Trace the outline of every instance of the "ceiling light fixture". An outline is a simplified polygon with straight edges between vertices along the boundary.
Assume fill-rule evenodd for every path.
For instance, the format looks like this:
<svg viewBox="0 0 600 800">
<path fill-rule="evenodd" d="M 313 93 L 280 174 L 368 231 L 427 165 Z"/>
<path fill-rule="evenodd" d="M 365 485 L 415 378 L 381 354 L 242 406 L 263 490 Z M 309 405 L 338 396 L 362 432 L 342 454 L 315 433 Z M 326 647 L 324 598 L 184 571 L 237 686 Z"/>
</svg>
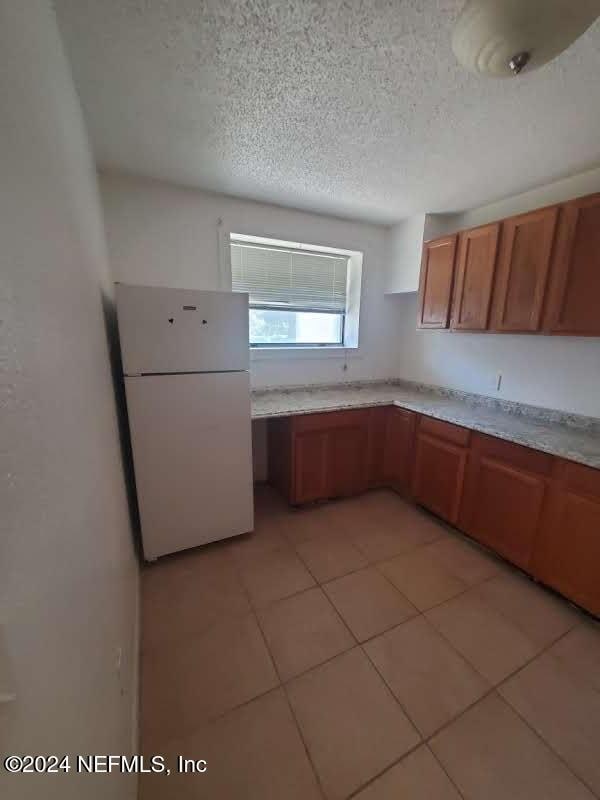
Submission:
<svg viewBox="0 0 600 800">
<path fill-rule="evenodd" d="M 531 71 L 545 64 L 570 46 L 594 21 L 600 14 L 600 0 L 467 0 L 454 29 L 452 37 L 452 48 L 459 62 L 475 73 L 498 77 L 517 75 L 524 71 Z"/>
</svg>

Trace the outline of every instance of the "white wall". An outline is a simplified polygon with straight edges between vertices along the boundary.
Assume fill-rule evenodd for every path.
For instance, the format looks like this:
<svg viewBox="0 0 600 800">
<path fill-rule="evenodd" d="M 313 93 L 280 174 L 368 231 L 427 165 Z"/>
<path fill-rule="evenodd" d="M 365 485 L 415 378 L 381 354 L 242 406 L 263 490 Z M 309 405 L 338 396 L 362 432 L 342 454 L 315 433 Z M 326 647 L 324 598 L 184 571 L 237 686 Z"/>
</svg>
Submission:
<svg viewBox="0 0 600 800">
<path fill-rule="evenodd" d="M 530 191 L 501 200 L 492 204 L 454 214 L 431 216 L 427 222 L 427 239 L 455 232 L 460 229 L 473 227 L 514 215 L 600 191 L 600 167 L 542 186 Z"/>
<path fill-rule="evenodd" d="M 0 439 L 2 532 L 0 536 L 0 693 L 15 693 L 14 702 L 0 704 L 0 753 L 129 753 L 132 748 L 138 573 L 132 542 L 103 307 L 110 284 L 95 177 L 78 103 L 51 6 L 46 0 L 0 0 L 0 165 L 2 190 L 0 196 L 0 388 L 2 409 Z M 75 775 L 19 776 L 0 770 L 0 796 L 14 800 L 43 797 L 47 800 L 124 800 L 135 796 L 135 777 Z M 122 648 L 121 673 L 116 670 L 117 648 Z"/>
<path fill-rule="evenodd" d="M 253 386 L 302 384 L 388 377 L 394 372 L 393 344 L 397 335 L 398 322 L 396 298 L 383 295 L 386 254 L 386 231 L 384 227 L 358 223 L 179 187 L 171 184 L 112 173 L 99 176 L 114 280 L 124 282 L 190 288 L 215 289 L 220 287 L 219 254 L 220 230 L 362 251 L 364 255 L 359 349 L 356 355 L 351 350 L 346 363 L 343 354 L 321 353 L 308 355 L 301 353 L 253 354 L 251 373 Z"/>
<path fill-rule="evenodd" d="M 400 293 L 418 291 L 422 248 L 426 218 L 426 214 L 419 214 L 406 219 L 388 229 L 387 234 L 388 239 L 387 244 L 389 256 L 387 260 L 386 269 L 385 291 L 389 293 Z"/>
<path fill-rule="evenodd" d="M 467 334 L 416 330 L 416 296 L 412 294 L 384 295 L 389 253 L 389 232 L 383 228 L 187 189 L 165 183 L 110 173 L 100 176 L 111 262 L 115 280 L 135 283 L 211 289 L 219 287 L 219 218 L 225 230 L 365 251 L 361 321 L 361 344 L 358 358 L 348 358 L 348 370 L 344 373 L 342 357 L 300 357 L 295 353 L 276 358 L 252 361 L 253 386 L 311 383 L 398 376 L 596 416 L 600 416 L 600 340 L 593 339 Z M 425 233 L 427 238 L 580 195 L 600 190 L 600 169 L 464 214 L 426 216 Z M 502 391 L 495 393 L 497 371 L 503 373 Z"/>
<path fill-rule="evenodd" d="M 413 294 L 399 297 L 398 316 L 401 331 L 398 339 L 397 372 L 401 377 L 548 407 L 600 417 L 600 338 L 587 338 L 465 333 L 442 331 L 416 331 L 417 297 Z M 600 168 L 479 209 L 446 217 L 438 216 L 428 231 L 428 238 L 481 224 L 600 190 Z M 496 376 L 499 371 L 503 375 L 501 392 L 496 392 Z"/>
</svg>

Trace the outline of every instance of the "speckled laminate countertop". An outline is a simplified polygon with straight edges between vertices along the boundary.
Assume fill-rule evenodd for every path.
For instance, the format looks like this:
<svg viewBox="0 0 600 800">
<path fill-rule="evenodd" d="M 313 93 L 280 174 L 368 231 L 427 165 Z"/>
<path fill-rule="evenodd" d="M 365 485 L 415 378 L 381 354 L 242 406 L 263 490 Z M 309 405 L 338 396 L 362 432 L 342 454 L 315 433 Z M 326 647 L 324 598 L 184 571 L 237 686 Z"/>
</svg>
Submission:
<svg viewBox="0 0 600 800">
<path fill-rule="evenodd" d="M 333 386 L 296 387 L 255 390 L 252 394 L 252 419 L 259 419 L 391 404 L 491 435 L 596 468 L 600 468 L 600 419 L 586 417 L 475 395 L 440 388 L 402 382 L 382 382 L 378 383 L 351 383 Z"/>
</svg>

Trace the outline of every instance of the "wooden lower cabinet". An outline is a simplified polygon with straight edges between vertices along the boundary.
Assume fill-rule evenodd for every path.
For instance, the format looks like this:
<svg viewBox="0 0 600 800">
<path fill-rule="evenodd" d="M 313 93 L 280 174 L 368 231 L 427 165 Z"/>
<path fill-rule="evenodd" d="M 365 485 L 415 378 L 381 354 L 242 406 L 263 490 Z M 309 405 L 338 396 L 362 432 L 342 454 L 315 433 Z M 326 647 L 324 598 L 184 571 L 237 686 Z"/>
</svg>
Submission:
<svg viewBox="0 0 600 800">
<path fill-rule="evenodd" d="M 460 515 L 459 526 L 468 534 L 523 569 L 529 569 L 535 540 L 540 526 L 548 479 L 552 472 L 553 457 L 524 447 L 482 434 L 473 434 Z"/>
<path fill-rule="evenodd" d="M 383 463 L 383 471 L 385 478 L 385 483 L 393 488 L 401 494 L 410 494 L 414 457 L 415 435 L 417 416 L 414 412 L 396 407 L 391 407 L 387 410 L 385 444 Z"/>
<path fill-rule="evenodd" d="M 600 471 L 555 458 L 555 474 L 550 484 L 541 527 L 535 545 L 531 568 L 532 574 L 540 581 L 554 588 L 595 615 L 600 616 Z"/>
<path fill-rule="evenodd" d="M 291 502 L 292 465 L 291 442 L 291 436 L 292 418 L 288 417 L 268 419 L 267 428 L 267 479 L 269 484 L 274 487 Z"/>
<path fill-rule="evenodd" d="M 352 496 L 366 490 L 368 484 L 367 467 L 368 427 L 367 419 L 363 414 L 355 424 L 330 430 L 328 437 L 326 463 L 327 480 L 329 484 L 327 496 L 332 497 Z"/>
<path fill-rule="evenodd" d="M 305 431 L 294 435 L 292 447 L 293 455 L 291 497 L 291 502 L 300 504 L 309 502 L 330 496 L 329 490 L 330 480 L 330 471 L 328 463 L 329 453 L 329 431 Z"/>
<path fill-rule="evenodd" d="M 390 486 L 405 495 L 411 494 L 415 501 L 594 614 L 600 616 L 600 471 L 423 415 L 393 406 L 303 415 L 270 420 L 268 428 L 269 481 L 294 505 L 357 494 L 372 486 Z"/>
<path fill-rule="evenodd" d="M 462 494 L 468 451 L 467 447 L 469 432 L 461 427 L 421 417 L 416 438 L 416 452 L 412 485 L 412 495 L 417 502 L 452 524 L 457 522 Z M 428 430 L 429 423 L 435 423 L 433 429 L 435 433 Z M 456 443 L 457 439 L 465 441 L 465 445 Z"/>
<path fill-rule="evenodd" d="M 291 504 L 301 504 L 319 500 L 356 494 L 368 488 L 369 438 L 369 409 L 311 414 L 287 418 L 282 421 L 274 420 L 268 437 L 269 481 L 280 489 Z"/>
<path fill-rule="evenodd" d="M 388 485 L 385 469 L 385 461 L 388 417 L 393 408 L 386 406 L 378 406 L 369 409 L 368 456 L 367 481 L 370 488 L 378 488 Z"/>
</svg>

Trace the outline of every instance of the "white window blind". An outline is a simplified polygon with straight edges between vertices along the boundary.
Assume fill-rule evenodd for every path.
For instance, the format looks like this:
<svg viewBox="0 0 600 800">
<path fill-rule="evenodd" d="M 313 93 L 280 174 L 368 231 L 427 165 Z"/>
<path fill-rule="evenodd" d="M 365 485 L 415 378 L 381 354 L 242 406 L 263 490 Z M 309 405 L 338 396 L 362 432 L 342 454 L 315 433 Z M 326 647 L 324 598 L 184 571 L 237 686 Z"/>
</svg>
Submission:
<svg viewBox="0 0 600 800">
<path fill-rule="evenodd" d="M 234 291 L 248 292 L 251 307 L 287 308 L 306 311 L 323 311 L 344 313 L 346 308 L 346 293 L 348 266 L 348 257 L 307 251 L 265 246 L 231 240 L 232 287 Z"/>
</svg>

